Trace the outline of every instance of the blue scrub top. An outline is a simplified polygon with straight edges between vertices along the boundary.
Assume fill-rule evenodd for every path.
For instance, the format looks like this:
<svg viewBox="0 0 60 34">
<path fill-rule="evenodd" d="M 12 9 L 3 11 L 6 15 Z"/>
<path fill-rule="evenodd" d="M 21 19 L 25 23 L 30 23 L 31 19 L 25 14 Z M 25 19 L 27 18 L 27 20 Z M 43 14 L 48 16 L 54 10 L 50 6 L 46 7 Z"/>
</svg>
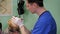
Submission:
<svg viewBox="0 0 60 34">
<path fill-rule="evenodd" d="M 42 13 L 39 17 L 31 33 L 34 34 L 56 34 L 57 30 L 56 23 L 54 19 L 49 11 L 46 11 Z"/>
</svg>

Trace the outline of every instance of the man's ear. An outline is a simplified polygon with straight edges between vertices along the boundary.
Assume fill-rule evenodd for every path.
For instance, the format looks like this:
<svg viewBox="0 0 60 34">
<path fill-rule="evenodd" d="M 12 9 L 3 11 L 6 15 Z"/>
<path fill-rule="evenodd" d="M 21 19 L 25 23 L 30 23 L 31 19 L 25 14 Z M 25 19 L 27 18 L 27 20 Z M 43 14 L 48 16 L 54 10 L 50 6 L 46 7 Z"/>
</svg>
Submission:
<svg viewBox="0 0 60 34">
<path fill-rule="evenodd" d="M 35 7 L 37 7 L 39 6 L 35 3 L 33 3 L 34 8 Z"/>
</svg>

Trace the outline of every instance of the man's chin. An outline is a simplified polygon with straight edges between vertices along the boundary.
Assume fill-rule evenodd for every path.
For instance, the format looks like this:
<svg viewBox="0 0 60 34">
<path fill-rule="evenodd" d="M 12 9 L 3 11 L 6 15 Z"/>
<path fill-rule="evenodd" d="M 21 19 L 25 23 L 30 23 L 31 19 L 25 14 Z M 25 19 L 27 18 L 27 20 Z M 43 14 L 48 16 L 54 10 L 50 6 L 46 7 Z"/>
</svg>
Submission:
<svg viewBox="0 0 60 34">
<path fill-rule="evenodd" d="M 30 13 L 34 14 L 36 13 L 32 12 Z"/>
<path fill-rule="evenodd" d="M 31 11 L 32 14 L 35 14 L 35 12 Z"/>
</svg>

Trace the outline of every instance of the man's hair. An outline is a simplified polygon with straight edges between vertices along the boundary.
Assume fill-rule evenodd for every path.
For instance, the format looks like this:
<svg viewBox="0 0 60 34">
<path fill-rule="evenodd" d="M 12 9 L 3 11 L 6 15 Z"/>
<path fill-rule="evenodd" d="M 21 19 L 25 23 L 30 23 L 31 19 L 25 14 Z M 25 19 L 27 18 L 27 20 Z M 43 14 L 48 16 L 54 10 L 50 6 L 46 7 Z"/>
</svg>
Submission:
<svg viewBox="0 0 60 34">
<path fill-rule="evenodd" d="M 30 3 L 33 4 L 31 3 L 36 3 L 39 7 L 43 7 L 43 0 L 27 0 L 29 4 Z"/>
</svg>

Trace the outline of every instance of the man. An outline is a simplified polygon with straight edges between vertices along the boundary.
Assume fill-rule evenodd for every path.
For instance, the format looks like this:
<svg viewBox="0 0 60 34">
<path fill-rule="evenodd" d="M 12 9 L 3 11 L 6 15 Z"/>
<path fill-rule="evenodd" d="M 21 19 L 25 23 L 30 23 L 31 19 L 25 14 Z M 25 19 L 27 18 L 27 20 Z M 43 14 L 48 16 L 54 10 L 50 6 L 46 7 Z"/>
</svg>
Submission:
<svg viewBox="0 0 60 34">
<path fill-rule="evenodd" d="M 23 25 L 23 21 L 21 20 L 21 18 L 13 17 L 11 20 L 14 22 L 14 24 L 16 24 L 17 26 L 19 26 L 21 32 L 21 34 L 56 34 L 57 31 L 56 23 L 53 17 L 52 17 L 52 15 L 50 14 L 51 13 L 45 9 L 43 4 L 43 0 L 26 0 L 26 6 L 28 10 L 30 10 L 31 13 L 34 14 L 34 13 L 37 14 L 39 17 L 32 31 L 30 31 Z M 17 19 L 19 19 L 18 21 Z M 17 22 L 15 22 L 17 20 Z M 17 18 L 17 19 L 16 19 Z M 8 23 L 9 23 L 9 22 Z"/>
</svg>

